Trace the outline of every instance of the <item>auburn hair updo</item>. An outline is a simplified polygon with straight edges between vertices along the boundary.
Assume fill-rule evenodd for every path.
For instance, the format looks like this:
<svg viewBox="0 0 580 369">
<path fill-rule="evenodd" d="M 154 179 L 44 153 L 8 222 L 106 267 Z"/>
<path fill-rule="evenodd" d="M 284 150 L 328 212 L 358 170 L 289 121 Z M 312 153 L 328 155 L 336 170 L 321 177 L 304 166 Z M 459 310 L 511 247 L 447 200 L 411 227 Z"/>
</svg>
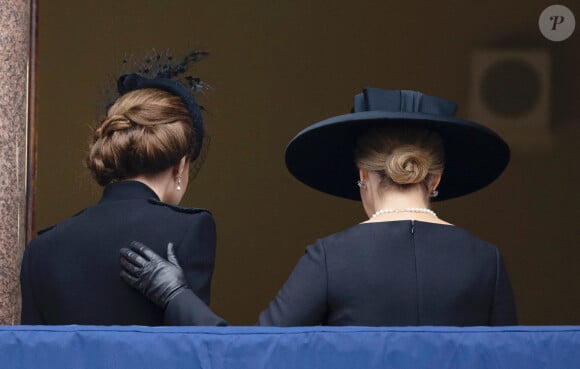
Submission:
<svg viewBox="0 0 580 369">
<path fill-rule="evenodd" d="M 107 115 L 99 123 L 95 129 L 86 164 L 96 181 L 102 186 L 142 174 L 152 174 L 161 172 L 178 163 L 185 156 L 190 160 L 195 150 L 196 140 L 191 116 L 187 108 L 179 97 L 162 90 L 149 88 L 132 91 L 120 96 L 109 109 Z"/>
<path fill-rule="evenodd" d="M 383 185 L 393 184 L 403 187 L 420 183 L 428 190 L 428 183 L 433 175 L 441 175 L 444 168 L 444 150 L 442 140 L 438 134 L 429 130 L 400 126 L 392 127 L 378 127 L 370 129 L 358 139 L 355 151 L 355 160 L 358 167 L 379 174 Z"/>
</svg>

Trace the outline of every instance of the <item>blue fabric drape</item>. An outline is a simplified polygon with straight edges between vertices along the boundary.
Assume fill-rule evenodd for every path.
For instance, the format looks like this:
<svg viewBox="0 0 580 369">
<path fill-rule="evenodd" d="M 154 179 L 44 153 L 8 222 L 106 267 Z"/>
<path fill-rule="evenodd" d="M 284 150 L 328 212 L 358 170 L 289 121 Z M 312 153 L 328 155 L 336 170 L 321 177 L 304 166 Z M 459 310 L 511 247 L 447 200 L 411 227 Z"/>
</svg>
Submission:
<svg viewBox="0 0 580 369">
<path fill-rule="evenodd" d="M 467 328 L 441 327 L 378 328 L 366 327 L 300 327 L 286 328 L 264 327 L 198 327 L 86 326 L 0 326 L 0 368 L 21 369 L 107 368 L 142 369 L 172 368 L 251 369 L 270 368 L 285 369 L 310 368 L 329 369 L 354 368 L 441 369 L 452 368 L 491 369 L 518 368 L 535 369 L 580 367 L 580 326 L 490 327 L 471 327 Z"/>
</svg>

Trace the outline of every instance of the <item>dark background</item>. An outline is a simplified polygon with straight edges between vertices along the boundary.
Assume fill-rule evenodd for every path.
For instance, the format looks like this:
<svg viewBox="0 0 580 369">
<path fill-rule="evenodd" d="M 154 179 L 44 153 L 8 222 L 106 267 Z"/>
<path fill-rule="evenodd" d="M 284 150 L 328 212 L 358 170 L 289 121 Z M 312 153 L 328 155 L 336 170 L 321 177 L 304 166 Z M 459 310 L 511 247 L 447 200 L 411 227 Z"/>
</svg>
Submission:
<svg viewBox="0 0 580 369">
<path fill-rule="evenodd" d="M 366 219 L 360 203 L 331 197 L 308 188 L 289 175 L 284 164 L 284 148 L 292 136 L 311 123 L 350 111 L 353 96 L 366 86 L 397 89 L 412 89 L 457 101 L 460 117 L 481 121 L 499 130 L 512 147 L 512 160 L 506 172 L 492 186 L 463 198 L 435 204 L 434 209 L 442 217 L 497 245 L 503 254 L 515 289 L 521 325 L 580 324 L 580 273 L 579 200 L 580 76 L 580 25 L 566 42 L 547 41 L 538 30 L 538 16 L 552 2 L 535 0 L 441 1 L 303 0 L 195 1 L 111 0 L 89 1 L 54 0 L 39 3 L 38 52 L 38 158 L 35 218 L 35 231 L 49 226 L 98 201 L 101 191 L 82 166 L 93 124 L 104 110 L 103 90 L 111 92 L 125 55 L 143 55 L 153 48 L 181 53 L 197 47 L 209 50 L 212 55 L 193 70 L 213 87 L 201 99 L 208 111 L 204 118 L 213 140 L 204 168 L 190 185 L 182 205 L 211 209 L 218 225 L 218 250 L 211 306 L 233 324 L 253 324 L 259 311 L 267 306 L 309 243 Z M 546 55 L 550 64 L 539 69 L 550 77 L 542 83 L 534 104 L 541 107 L 540 119 L 529 119 L 525 114 L 513 116 L 512 128 L 475 108 L 480 81 L 474 70 L 478 50 L 493 58 L 497 51 Z M 496 81 L 502 94 L 528 85 L 513 81 Z M 580 2 L 569 0 L 557 2 L 572 9 L 580 23 Z"/>
</svg>

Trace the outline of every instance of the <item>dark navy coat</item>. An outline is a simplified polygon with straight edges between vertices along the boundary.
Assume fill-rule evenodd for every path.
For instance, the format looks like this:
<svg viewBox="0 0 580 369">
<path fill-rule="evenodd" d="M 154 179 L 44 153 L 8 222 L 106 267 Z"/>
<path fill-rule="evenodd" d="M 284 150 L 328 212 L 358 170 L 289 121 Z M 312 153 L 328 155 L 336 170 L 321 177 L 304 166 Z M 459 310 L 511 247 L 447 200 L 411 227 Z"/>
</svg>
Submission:
<svg viewBox="0 0 580 369">
<path fill-rule="evenodd" d="M 207 210 L 177 207 L 160 202 L 158 197 L 148 186 L 136 181 L 123 181 L 107 186 L 99 203 L 39 234 L 25 249 L 21 271 L 22 305 L 22 324 L 142 325 L 163 325 L 163 311 L 120 279 L 119 249 L 128 246 L 131 240 L 138 240 L 148 245 L 160 255 L 166 255 L 167 242 L 172 242 L 185 273 L 188 283 L 205 303 L 209 303 L 210 293 L 210 284 L 214 267 L 216 235 L 215 224 L 211 214 Z"/>
<path fill-rule="evenodd" d="M 400 326 L 433 325 L 466 326 L 487 325 L 512 325 L 517 323 L 514 299 L 508 275 L 498 249 L 474 236 L 460 227 L 409 220 L 360 224 L 319 240 L 308 248 L 275 298 L 259 316 L 258 325 L 293 326 L 319 325 Z M 191 293 L 182 293 L 168 305 L 166 316 L 168 323 L 185 325 L 225 323 Z"/>
</svg>

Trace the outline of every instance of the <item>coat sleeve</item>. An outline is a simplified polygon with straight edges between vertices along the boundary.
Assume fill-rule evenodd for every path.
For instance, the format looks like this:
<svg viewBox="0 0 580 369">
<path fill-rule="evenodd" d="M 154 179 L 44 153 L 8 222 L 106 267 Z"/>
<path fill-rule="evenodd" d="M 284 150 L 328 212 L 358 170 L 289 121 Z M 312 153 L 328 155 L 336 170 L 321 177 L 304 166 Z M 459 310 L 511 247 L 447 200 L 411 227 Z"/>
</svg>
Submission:
<svg viewBox="0 0 580 369">
<path fill-rule="evenodd" d="M 323 245 L 319 241 L 315 244 L 308 247 L 305 254 L 299 261 L 285 283 L 267 309 L 260 313 L 257 325 L 290 326 L 323 325 L 327 309 L 327 278 L 326 257 Z"/>
<path fill-rule="evenodd" d="M 308 247 L 305 255 L 301 258 L 288 279 L 268 308 L 260 314 L 257 324 L 264 326 L 298 326 L 322 324 L 326 313 L 326 291 L 327 287 L 326 266 L 324 248 L 318 242 L 316 245 Z M 226 321 L 217 315 L 199 298 L 190 290 L 185 290 L 170 301 L 165 311 L 165 325 L 227 325 Z"/>
<path fill-rule="evenodd" d="M 224 326 L 228 325 L 226 321 L 217 315 L 199 298 L 189 289 L 186 289 L 171 300 L 165 310 L 164 321 L 165 325 L 178 326 Z"/>
<path fill-rule="evenodd" d="M 35 300 L 33 290 L 33 284 L 31 278 L 31 266 L 30 268 L 31 260 L 31 244 L 24 251 L 20 274 L 21 292 L 22 301 L 21 302 L 21 324 L 26 325 L 40 325 L 44 324 L 39 308 Z"/>
<path fill-rule="evenodd" d="M 516 325 L 517 323 L 516 306 L 511 284 L 502 257 L 498 250 L 496 250 L 496 261 L 497 265 L 496 270 L 496 281 L 493 304 L 491 314 L 490 325 L 495 326 Z"/>
</svg>

